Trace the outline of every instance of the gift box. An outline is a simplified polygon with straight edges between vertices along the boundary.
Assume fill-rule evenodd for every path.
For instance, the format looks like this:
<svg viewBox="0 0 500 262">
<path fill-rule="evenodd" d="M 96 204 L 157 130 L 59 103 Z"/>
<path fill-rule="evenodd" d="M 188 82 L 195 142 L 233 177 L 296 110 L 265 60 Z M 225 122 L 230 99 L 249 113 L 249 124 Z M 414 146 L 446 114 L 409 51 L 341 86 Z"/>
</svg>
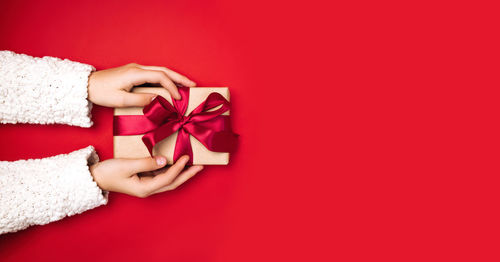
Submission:
<svg viewBox="0 0 500 262">
<path fill-rule="evenodd" d="M 192 88 L 178 87 L 182 99 L 173 101 L 167 90 L 160 87 L 136 87 L 131 92 L 138 93 L 151 93 L 159 95 L 150 104 L 144 107 L 114 108 L 114 158 L 138 158 L 157 155 L 161 155 L 167 157 L 167 163 L 171 164 L 184 154 L 190 155 L 190 164 L 213 165 L 227 165 L 229 161 L 229 155 L 235 148 L 237 135 L 232 132 L 229 119 L 229 91 L 227 87 L 196 87 Z"/>
</svg>

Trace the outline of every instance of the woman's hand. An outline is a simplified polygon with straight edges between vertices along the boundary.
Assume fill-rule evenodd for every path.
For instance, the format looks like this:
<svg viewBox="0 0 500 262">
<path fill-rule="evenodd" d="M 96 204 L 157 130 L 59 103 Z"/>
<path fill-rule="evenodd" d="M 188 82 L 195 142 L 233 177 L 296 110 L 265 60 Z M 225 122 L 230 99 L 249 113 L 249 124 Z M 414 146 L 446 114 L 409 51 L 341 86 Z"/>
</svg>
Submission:
<svg viewBox="0 0 500 262">
<path fill-rule="evenodd" d="M 168 168 L 165 167 L 166 158 L 159 156 L 139 159 L 112 159 L 96 163 L 90 167 L 90 171 L 96 182 L 101 189 L 109 191 L 119 192 L 140 197 L 146 197 L 152 194 L 174 189 L 202 170 L 204 166 L 193 166 L 184 171 L 183 170 L 189 159 L 189 156 L 183 156 L 174 164 Z M 89 77 L 88 93 L 90 101 L 96 104 L 109 107 L 120 107 L 143 106 L 148 105 L 156 95 L 143 93 L 130 93 L 131 89 L 135 86 L 147 83 L 159 84 L 168 90 L 174 99 L 181 99 L 175 83 L 190 87 L 194 87 L 195 83 L 184 76 L 164 67 L 152 66 L 145 66 L 132 63 L 124 66 L 93 72 Z"/>
<path fill-rule="evenodd" d="M 174 99 L 179 99 L 181 98 L 175 83 L 180 84 L 184 86 L 191 87 L 195 86 L 195 83 L 186 77 L 167 68 L 155 66 L 144 66 L 133 63 L 123 66 L 94 72 L 89 76 L 88 93 L 89 99 L 92 103 L 108 107 L 119 107 L 144 106 L 150 103 L 156 95 L 152 94 L 142 94 L 130 93 L 130 90 L 135 86 L 147 83 L 159 84 L 163 87 L 166 88 Z"/>
<path fill-rule="evenodd" d="M 165 167 L 166 163 L 165 157 L 158 156 L 136 159 L 111 159 L 96 163 L 90 167 L 90 171 L 94 179 L 100 188 L 104 190 L 118 192 L 143 198 L 153 194 L 175 189 L 203 169 L 203 166 L 192 166 L 185 170 L 183 170 L 190 157 L 186 155 L 178 159 L 177 162 L 168 168 Z"/>
</svg>

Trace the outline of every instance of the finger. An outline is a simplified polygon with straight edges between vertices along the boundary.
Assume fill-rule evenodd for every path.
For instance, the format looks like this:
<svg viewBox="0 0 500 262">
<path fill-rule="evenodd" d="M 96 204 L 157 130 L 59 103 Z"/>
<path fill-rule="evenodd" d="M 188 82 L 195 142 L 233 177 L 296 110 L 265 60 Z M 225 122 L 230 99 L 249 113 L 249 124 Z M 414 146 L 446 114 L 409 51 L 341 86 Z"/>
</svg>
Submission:
<svg viewBox="0 0 500 262">
<path fill-rule="evenodd" d="M 159 174 L 163 173 L 168 169 L 167 166 L 162 167 L 162 168 L 151 171 L 142 172 L 137 174 L 139 178 L 150 177 L 152 178 Z"/>
<path fill-rule="evenodd" d="M 152 171 L 163 167 L 166 165 L 166 158 L 162 156 L 156 156 L 154 157 L 150 157 L 134 159 L 122 159 L 122 168 L 126 169 L 126 172 L 132 175 L 139 173 L 148 171 Z"/>
<path fill-rule="evenodd" d="M 141 181 L 148 192 L 149 193 L 155 192 L 157 190 L 172 183 L 174 180 L 184 168 L 189 160 L 189 156 L 183 156 L 166 171 L 157 175 L 150 179 L 145 179 Z"/>
<path fill-rule="evenodd" d="M 167 75 L 167 74 L 162 71 L 154 70 L 149 70 L 138 67 L 138 68 L 133 69 L 135 73 L 133 75 L 133 85 L 140 85 L 146 83 L 158 83 L 167 90 L 174 99 L 182 99 L 178 91 L 177 87 Z"/>
<path fill-rule="evenodd" d="M 135 107 L 133 106 L 142 107 L 147 105 L 157 96 L 156 94 L 142 93 L 131 93 L 124 91 L 122 92 L 120 92 L 120 93 L 122 97 L 121 101 L 118 105 L 118 107 Z"/>
<path fill-rule="evenodd" d="M 181 173 L 185 166 L 189 160 L 189 156 L 187 155 L 183 155 L 185 156 L 182 156 L 166 171 L 171 172 L 178 174 Z"/>
<path fill-rule="evenodd" d="M 196 83 L 185 76 L 165 67 L 155 66 L 147 66 L 139 65 L 140 68 L 152 70 L 156 70 L 164 72 L 171 79 L 175 82 L 184 85 L 182 86 L 192 87 L 196 86 Z"/>
<path fill-rule="evenodd" d="M 199 172 L 205 168 L 202 166 L 192 166 L 183 172 L 170 184 L 155 191 L 153 194 L 160 193 L 169 190 L 173 190 L 184 183 Z"/>
</svg>

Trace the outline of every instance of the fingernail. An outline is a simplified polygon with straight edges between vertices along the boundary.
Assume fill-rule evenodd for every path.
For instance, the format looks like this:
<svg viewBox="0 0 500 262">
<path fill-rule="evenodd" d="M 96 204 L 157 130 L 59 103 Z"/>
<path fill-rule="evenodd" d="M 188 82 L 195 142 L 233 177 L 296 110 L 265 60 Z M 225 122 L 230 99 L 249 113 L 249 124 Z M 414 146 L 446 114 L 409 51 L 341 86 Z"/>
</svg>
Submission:
<svg viewBox="0 0 500 262">
<path fill-rule="evenodd" d="M 151 102 L 152 101 L 158 96 L 156 94 L 155 96 L 151 98 Z"/>
<path fill-rule="evenodd" d="M 187 155 L 185 155 L 185 159 L 184 162 L 188 162 L 190 157 Z"/>
<path fill-rule="evenodd" d="M 157 155 L 156 160 L 157 164 L 160 166 L 162 166 L 166 164 L 166 158 L 162 157 L 158 157 Z"/>
</svg>

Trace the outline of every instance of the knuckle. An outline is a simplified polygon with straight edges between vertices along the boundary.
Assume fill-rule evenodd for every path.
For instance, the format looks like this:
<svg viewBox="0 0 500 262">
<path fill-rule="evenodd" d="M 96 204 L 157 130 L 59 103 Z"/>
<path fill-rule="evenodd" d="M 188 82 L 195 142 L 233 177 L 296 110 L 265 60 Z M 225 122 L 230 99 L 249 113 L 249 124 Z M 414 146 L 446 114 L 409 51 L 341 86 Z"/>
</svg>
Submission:
<svg viewBox="0 0 500 262">
<path fill-rule="evenodd" d="M 118 96 L 116 99 L 117 106 L 122 107 L 126 105 L 126 100 L 125 96 Z"/>
<path fill-rule="evenodd" d="M 176 176 L 178 176 L 182 169 L 177 167 L 172 166 L 167 170 L 168 174 L 172 181 Z"/>
<path fill-rule="evenodd" d="M 167 74 L 161 71 L 158 71 L 160 75 L 160 78 L 167 82 L 169 84 L 173 84 L 170 79 L 167 75 Z"/>
<path fill-rule="evenodd" d="M 149 196 L 149 191 L 145 190 L 147 189 L 141 188 L 137 190 L 136 189 L 135 196 L 141 198 L 145 198 Z"/>
<path fill-rule="evenodd" d="M 155 158 L 153 157 L 149 157 L 148 162 L 149 166 L 150 166 L 154 168 L 156 168 L 158 165 L 158 163 L 157 163 Z"/>
<path fill-rule="evenodd" d="M 129 67 L 126 69 L 126 73 L 129 74 L 135 74 L 140 72 L 141 70 L 141 69 L 135 66 L 131 67 Z"/>
<path fill-rule="evenodd" d="M 169 187 L 172 186 L 172 182 L 174 181 L 175 177 L 176 176 L 170 175 L 168 179 L 166 179 L 165 184 L 169 186 Z"/>
<path fill-rule="evenodd" d="M 161 80 L 165 81 L 166 82 L 170 82 L 170 79 L 166 73 L 162 71 L 155 71 L 155 72 Z"/>
</svg>

